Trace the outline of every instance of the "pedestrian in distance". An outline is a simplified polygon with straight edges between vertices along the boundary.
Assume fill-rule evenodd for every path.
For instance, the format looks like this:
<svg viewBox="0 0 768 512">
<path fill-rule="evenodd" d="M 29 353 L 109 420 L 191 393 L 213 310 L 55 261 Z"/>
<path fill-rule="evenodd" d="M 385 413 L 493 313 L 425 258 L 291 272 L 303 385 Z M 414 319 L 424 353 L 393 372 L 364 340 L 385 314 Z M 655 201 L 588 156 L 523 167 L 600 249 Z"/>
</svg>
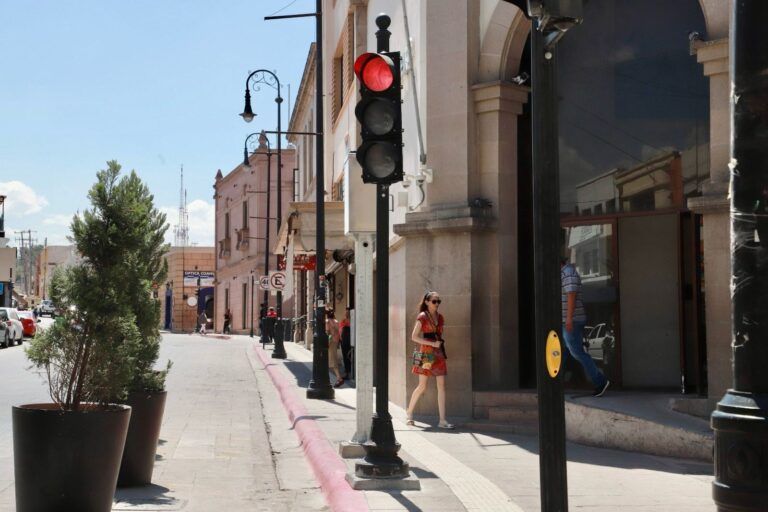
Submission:
<svg viewBox="0 0 768 512">
<path fill-rule="evenodd" d="M 609 386 L 610 382 L 603 373 L 599 371 L 590 355 L 584 350 L 583 341 L 583 332 L 586 321 L 586 314 L 582 299 L 582 287 L 580 275 L 574 265 L 569 262 L 567 258 L 562 258 L 561 263 L 561 288 L 562 326 L 563 338 L 568 351 L 581 365 L 594 387 L 593 396 L 598 397 L 603 395 Z M 568 354 L 564 350 L 562 355 Z"/>
<path fill-rule="evenodd" d="M 265 335 L 265 320 L 267 313 L 267 307 L 266 303 L 261 303 L 259 311 L 259 332 L 262 339 L 262 344 L 266 341 L 263 339 Z"/>
<path fill-rule="evenodd" d="M 205 336 L 207 333 L 207 325 L 208 319 L 204 311 L 201 311 L 198 317 L 198 323 L 200 327 L 200 331 L 199 329 L 200 334 Z"/>
<path fill-rule="evenodd" d="M 346 307 L 345 312 L 345 317 L 339 323 L 342 355 L 345 371 L 344 379 L 350 379 L 353 374 L 352 358 L 351 333 L 350 307 Z"/>
<path fill-rule="evenodd" d="M 334 311 L 330 309 L 326 311 L 325 329 L 328 336 L 328 359 L 330 371 L 331 369 L 336 377 L 336 381 L 333 386 L 337 388 L 343 385 L 344 380 L 339 370 L 338 357 L 338 353 L 340 341 L 339 323 L 335 318 Z"/>
<path fill-rule="evenodd" d="M 269 307 L 266 314 L 265 321 L 265 328 L 267 339 L 267 343 L 275 343 L 275 331 L 277 319 L 277 313 L 275 307 Z"/>
<path fill-rule="evenodd" d="M 444 318 L 438 311 L 441 301 L 438 292 L 430 291 L 424 295 L 419 306 L 419 312 L 412 331 L 411 340 L 418 345 L 413 354 L 412 374 L 418 374 L 419 380 L 418 386 L 413 391 L 407 410 L 407 425 L 414 426 L 413 413 L 420 398 L 426 390 L 428 382 L 430 376 L 434 376 L 437 384 L 437 395 L 439 418 L 438 427 L 444 429 L 454 429 L 453 425 L 446 420 L 445 409 L 446 398 L 445 383 L 445 377 L 447 373 L 447 358 L 443 336 Z"/>
<path fill-rule="evenodd" d="M 232 316 L 231 312 L 228 308 L 225 312 L 224 316 L 224 320 L 223 333 L 228 335 L 231 331 L 231 324 Z"/>
</svg>

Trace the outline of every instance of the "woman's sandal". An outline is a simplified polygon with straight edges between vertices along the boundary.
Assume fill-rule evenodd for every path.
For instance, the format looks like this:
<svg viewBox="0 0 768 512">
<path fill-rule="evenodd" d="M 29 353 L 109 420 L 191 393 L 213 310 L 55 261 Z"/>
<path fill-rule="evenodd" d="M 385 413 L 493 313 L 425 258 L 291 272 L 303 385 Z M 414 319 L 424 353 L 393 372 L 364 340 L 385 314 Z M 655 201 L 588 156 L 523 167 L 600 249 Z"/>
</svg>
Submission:
<svg viewBox="0 0 768 512">
<path fill-rule="evenodd" d="M 456 429 L 454 425 L 449 423 L 446 421 L 442 421 L 438 423 L 438 428 L 450 430 Z"/>
<path fill-rule="evenodd" d="M 406 425 L 409 426 L 414 426 L 414 421 L 412 417 L 407 417 Z"/>
<path fill-rule="evenodd" d="M 340 378 L 335 382 L 334 387 L 334 388 L 338 388 L 342 386 L 344 383 L 344 379 L 342 378 Z"/>
</svg>

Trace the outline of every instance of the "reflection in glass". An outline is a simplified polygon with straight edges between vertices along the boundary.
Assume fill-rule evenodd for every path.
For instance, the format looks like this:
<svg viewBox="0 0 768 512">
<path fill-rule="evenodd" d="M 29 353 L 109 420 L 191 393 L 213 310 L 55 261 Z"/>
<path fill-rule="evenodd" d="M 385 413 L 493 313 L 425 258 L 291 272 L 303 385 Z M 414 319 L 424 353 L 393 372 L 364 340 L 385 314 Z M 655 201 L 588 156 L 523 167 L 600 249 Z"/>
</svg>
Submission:
<svg viewBox="0 0 768 512">
<path fill-rule="evenodd" d="M 700 194 L 701 184 L 708 176 L 708 112 L 709 82 L 689 49 L 688 32 L 695 31 L 705 34 L 704 20 L 698 0 L 644 0 L 591 0 L 585 4 L 584 24 L 569 32 L 559 46 L 559 116 L 560 136 L 561 214 L 579 216 L 685 208 L 685 198 Z"/>
<path fill-rule="evenodd" d="M 581 278 L 582 286 L 582 298 L 587 318 L 583 341 L 585 349 L 609 379 L 615 378 L 617 368 L 616 319 L 615 314 L 618 297 L 614 272 L 614 230 L 612 224 L 593 224 L 568 227 L 564 228 L 565 234 L 565 254 L 569 262 L 573 263 Z"/>
</svg>

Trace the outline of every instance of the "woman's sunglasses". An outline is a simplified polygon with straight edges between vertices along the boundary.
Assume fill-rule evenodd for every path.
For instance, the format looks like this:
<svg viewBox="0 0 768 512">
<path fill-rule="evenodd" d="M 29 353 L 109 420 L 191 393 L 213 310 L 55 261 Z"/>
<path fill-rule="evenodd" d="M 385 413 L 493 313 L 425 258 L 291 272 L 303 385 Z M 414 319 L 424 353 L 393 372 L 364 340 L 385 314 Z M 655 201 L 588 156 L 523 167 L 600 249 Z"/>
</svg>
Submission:
<svg viewBox="0 0 768 512">
<path fill-rule="evenodd" d="M 441 300 L 439 299 L 434 299 L 430 301 L 432 304 L 436 304 L 437 305 L 441 304 Z"/>
</svg>

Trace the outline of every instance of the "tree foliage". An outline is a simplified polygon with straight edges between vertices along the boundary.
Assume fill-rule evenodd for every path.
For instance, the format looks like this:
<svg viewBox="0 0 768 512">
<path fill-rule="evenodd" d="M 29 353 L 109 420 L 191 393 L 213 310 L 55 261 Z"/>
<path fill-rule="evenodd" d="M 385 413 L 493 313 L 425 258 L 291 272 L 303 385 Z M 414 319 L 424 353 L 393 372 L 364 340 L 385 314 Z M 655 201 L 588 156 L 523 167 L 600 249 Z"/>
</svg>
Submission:
<svg viewBox="0 0 768 512">
<path fill-rule="evenodd" d="M 163 241 L 167 227 L 165 215 L 154 207 L 152 195 L 135 173 L 119 179 L 121 167 L 116 161 L 109 161 L 107 169 L 97 172 L 97 180 L 88 193 L 92 208 L 73 218 L 71 225 L 72 240 L 83 259 L 78 264 L 55 273 L 51 287 L 51 297 L 64 314 L 54 325 L 34 339 L 26 352 L 34 366 L 46 372 L 52 399 L 66 408 L 77 408 L 85 402 L 106 403 L 124 398 L 129 389 L 159 390 L 163 388 L 166 369 L 158 372 L 153 369 L 159 354 L 159 304 L 152 294 L 152 285 L 166 280 L 167 268 L 164 258 L 167 247 Z"/>
</svg>

